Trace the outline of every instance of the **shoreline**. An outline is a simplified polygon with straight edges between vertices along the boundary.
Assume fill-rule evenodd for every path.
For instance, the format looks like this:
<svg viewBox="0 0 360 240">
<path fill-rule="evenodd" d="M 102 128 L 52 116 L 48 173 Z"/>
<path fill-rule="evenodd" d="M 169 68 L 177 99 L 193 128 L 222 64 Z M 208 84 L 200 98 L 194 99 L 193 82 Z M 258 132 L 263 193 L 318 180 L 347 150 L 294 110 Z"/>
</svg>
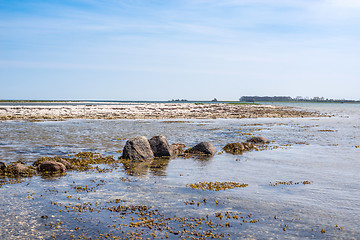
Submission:
<svg viewBox="0 0 360 240">
<path fill-rule="evenodd" d="M 326 117 L 328 115 L 317 112 L 313 112 L 290 107 L 270 105 L 252 105 L 217 103 L 219 104 L 171 103 L 130 103 L 122 104 L 100 105 L 92 105 L 90 104 L 84 105 L 21 105 L 17 104 L 0 106 L 0 120 L 55 120 L 78 119 L 214 119 L 218 118 L 229 119 L 256 118 L 288 118 L 311 117 Z"/>
</svg>

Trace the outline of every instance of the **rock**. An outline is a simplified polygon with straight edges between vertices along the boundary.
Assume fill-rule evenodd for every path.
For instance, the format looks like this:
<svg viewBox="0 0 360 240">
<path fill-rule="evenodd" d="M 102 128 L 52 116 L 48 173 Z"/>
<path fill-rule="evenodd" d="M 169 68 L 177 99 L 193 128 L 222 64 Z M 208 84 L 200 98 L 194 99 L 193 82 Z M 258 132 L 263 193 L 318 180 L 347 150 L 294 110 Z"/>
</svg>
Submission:
<svg viewBox="0 0 360 240">
<path fill-rule="evenodd" d="M 224 151 L 231 154 L 241 154 L 245 151 L 245 147 L 243 143 L 229 143 L 227 144 L 223 147 L 223 149 Z"/>
<path fill-rule="evenodd" d="M 40 172 L 55 172 L 62 173 L 66 172 L 66 168 L 63 163 L 52 161 L 45 161 L 40 164 L 39 169 Z"/>
<path fill-rule="evenodd" d="M 245 141 L 249 143 L 263 144 L 270 143 L 270 141 L 264 137 L 253 137 L 247 140 Z"/>
<path fill-rule="evenodd" d="M 152 150 L 155 157 L 170 157 L 171 155 L 171 150 L 167 141 L 165 137 L 161 135 L 157 136 L 155 136 L 150 139 L 149 142 Z"/>
<path fill-rule="evenodd" d="M 0 170 L 3 171 L 4 171 L 7 166 L 7 164 L 3 162 L 0 162 Z"/>
<path fill-rule="evenodd" d="M 67 161 L 61 158 L 59 159 L 57 159 L 56 162 L 58 162 L 62 164 L 67 168 L 65 169 L 70 169 L 71 168 L 71 164 Z"/>
<path fill-rule="evenodd" d="M 130 139 L 126 142 L 123 152 L 122 158 L 124 159 L 137 160 L 144 160 L 153 159 L 154 155 L 149 142 L 146 137 L 142 136 L 138 136 Z"/>
<path fill-rule="evenodd" d="M 251 150 L 255 148 L 255 145 L 252 143 L 248 142 L 244 142 L 241 144 L 243 144 L 246 151 L 247 151 Z"/>
<path fill-rule="evenodd" d="M 202 142 L 191 148 L 186 150 L 185 153 L 197 154 L 204 155 L 214 155 L 216 153 L 216 149 L 211 143 L 207 142 Z"/>
<path fill-rule="evenodd" d="M 21 163 L 13 163 L 5 169 L 8 175 L 32 175 L 34 172 L 30 167 L 25 165 Z"/>
<path fill-rule="evenodd" d="M 176 156 L 180 154 L 184 153 L 184 149 L 186 146 L 184 144 L 180 143 L 175 143 L 177 144 L 172 144 L 169 146 L 171 151 L 171 156 Z"/>
</svg>

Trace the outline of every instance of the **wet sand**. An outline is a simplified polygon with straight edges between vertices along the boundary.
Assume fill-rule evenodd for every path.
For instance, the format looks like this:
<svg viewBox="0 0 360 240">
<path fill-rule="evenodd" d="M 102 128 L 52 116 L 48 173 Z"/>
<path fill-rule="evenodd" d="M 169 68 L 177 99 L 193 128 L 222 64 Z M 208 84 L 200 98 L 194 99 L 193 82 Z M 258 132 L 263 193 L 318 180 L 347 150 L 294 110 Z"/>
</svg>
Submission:
<svg viewBox="0 0 360 240">
<path fill-rule="evenodd" d="M 39 105 L 6 105 L 0 106 L 0 120 L 43 120 L 48 119 L 53 120 L 76 119 L 183 119 L 207 119 L 226 118 L 230 119 L 251 118 L 278 118 L 317 117 L 324 116 L 316 112 L 311 112 L 283 106 L 242 104 L 225 104 L 227 103 L 211 104 L 179 103 L 126 103 L 128 104 L 89 105 L 53 105 L 49 104 Z"/>
</svg>

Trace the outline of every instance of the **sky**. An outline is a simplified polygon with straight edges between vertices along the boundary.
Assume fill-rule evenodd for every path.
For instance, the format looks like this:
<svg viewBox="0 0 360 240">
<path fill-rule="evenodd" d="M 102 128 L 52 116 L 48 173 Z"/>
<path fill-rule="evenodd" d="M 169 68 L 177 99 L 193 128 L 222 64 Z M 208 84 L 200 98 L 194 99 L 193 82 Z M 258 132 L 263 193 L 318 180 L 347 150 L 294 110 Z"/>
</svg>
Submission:
<svg viewBox="0 0 360 240">
<path fill-rule="evenodd" d="M 200 100 L 238 100 L 241 96 L 252 95 L 265 96 L 318 97 L 360 100 L 360 0 L 354 0 L 72 0 L 0 0 L 0 99 L 61 100 L 166 100 L 177 99 Z"/>
</svg>

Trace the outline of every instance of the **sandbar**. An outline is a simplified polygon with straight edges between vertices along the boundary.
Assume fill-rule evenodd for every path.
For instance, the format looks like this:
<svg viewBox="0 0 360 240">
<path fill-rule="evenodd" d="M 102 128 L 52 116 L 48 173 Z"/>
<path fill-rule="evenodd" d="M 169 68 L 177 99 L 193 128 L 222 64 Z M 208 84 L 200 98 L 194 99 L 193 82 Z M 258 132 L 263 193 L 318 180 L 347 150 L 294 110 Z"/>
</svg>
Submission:
<svg viewBox="0 0 360 240">
<path fill-rule="evenodd" d="M 272 105 L 238 104 L 228 104 L 224 103 L 208 104 L 182 103 L 121 103 L 117 104 L 86 104 L 34 105 L 19 104 L 9 105 L 0 105 L 0 120 L 55 120 L 78 119 L 215 119 L 219 118 L 230 119 L 253 118 L 287 118 L 310 117 L 321 117 L 325 114 L 289 107 Z"/>
</svg>

